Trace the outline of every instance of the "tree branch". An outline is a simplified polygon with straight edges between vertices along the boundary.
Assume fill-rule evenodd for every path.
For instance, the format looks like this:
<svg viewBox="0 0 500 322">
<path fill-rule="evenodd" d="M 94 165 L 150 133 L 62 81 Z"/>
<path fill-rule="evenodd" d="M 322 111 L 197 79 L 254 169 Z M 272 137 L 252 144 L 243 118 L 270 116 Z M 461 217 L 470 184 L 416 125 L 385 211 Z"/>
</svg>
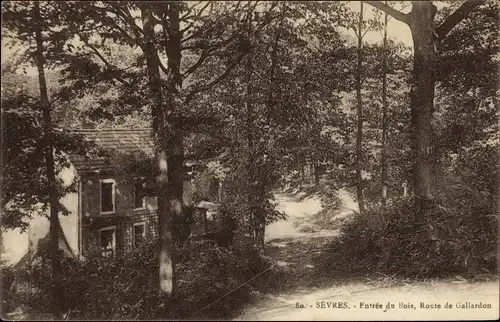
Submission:
<svg viewBox="0 0 500 322">
<path fill-rule="evenodd" d="M 200 55 L 197 61 L 191 66 L 183 73 L 183 79 L 191 74 L 203 64 L 203 63 L 210 55 L 211 50 L 209 49 L 205 49 Z"/>
<path fill-rule="evenodd" d="M 464 19 L 465 19 L 470 12 L 477 6 L 485 4 L 486 0 L 467 0 L 454 12 L 436 29 L 436 34 L 439 41 L 443 40 L 450 31 L 458 24 Z"/>
<path fill-rule="evenodd" d="M 105 23 L 113 25 L 113 27 L 117 30 L 125 37 L 133 43 L 137 44 L 138 40 L 134 38 L 123 28 L 111 17 L 106 15 L 108 12 L 116 15 L 116 13 L 108 10 L 105 8 L 94 6 L 93 8 L 101 12 L 102 16 L 98 16 L 98 12 L 91 11 L 90 14 L 93 18 L 97 20 L 101 20 L 101 23 Z M 83 27 L 80 31 L 80 32 L 84 32 Z"/>
<path fill-rule="evenodd" d="M 212 5 L 212 3 L 208 2 L 206 6 L 202 8 L 198 14 L 191 16 L 192 21 L 187 24 L 184 28 L 180 30 L 180 33 L 183 34 L 187 31 L 189 30 L 196 24 L 197 20 L 209 5 Z M 183 20 L 181 19 L 181 21 L 185 21 Z"/>
<path fill-rule="evenodd" d="M 352 30 L 354 31 L 357 38 L 359 38 L 358 28 L 354 25 L 350 26 Z"/>
<path fill-rule="evenodd" d="M 187 77 L 195 71 L 202 65 L 204 61 L 215 53 L 217 49 L 223 48 L 223 47 L 228 45 L 240 35 L 239 30 L 226 39 L 216 43 L 203 50 L 198 59 L 198 60 L 183 73 L 183 78 Z M 199 49 L 199 45 L 195 45 L 193 46 L 187 46 L 182 48 L 182 50 L 191 49 Z"/>
<path fill-rule="evenodd" d="M 407 24 L 409 24 L 409 19 L 408 14 L 402 13 L 401 11 L 397 10 L 386 4 L 381 2 L 382 1 L 363 1 L 366 3 L 384 12 L 398 20 Z"/>
<path fill-rule="evenodd" d="M 167 75 L 169 74 L 168 70 L 165 66 L 161 61 L 158 55 L 158 54 L 155 55 L 157 60 L 158 65 L 163 72 Z"/>
<path fill-rule="evenodd" d="M 361 35 L 361 39 L 363 39 L 367 32 L 371 30 L 370 29 L 378 22 L 375 20 L 373 20 L 371 24 L 366 28 L 365 32 Z"/>
<path fill-rule="evenodd" d="M 182 44 L 196 37 L 198 35 L 195 33 L 193 33 L 187 37 L 183 38 L 181 42 L 181 44 Z M 182 47 L 182 49 L 187 48 L 189 47 Z"/>
<path fill-rule="evenodd" d="M 109 2 L 110 7 L 106 8 L 98 7 L 94 7 L 104 12 L 108 12 L 115 15 L 120 18 L 122 22 L 129 26 L 134 34 L 135 38 L 135 42 L 138 46 L 142 48 L 143 44 L 143 38 L 147 38 L 142 28 L 138 26 L 135 22 L 135 18 L 133 17 L 131 12 L 129 8 L 124 7 L 117 3 Z M 153 16 L 153 24 L 158 24 L 159 20 Z M 154 42 L 161 45 L 165 45 L 157 40 L 157 39 L 153 39 Z M 115 26 L 119 27 L 116 22 L 112 19 L 110 20 Z M 108 8 L 112 8 L 114 10 L 108 10 Z M 129 38 L 134 39 L 130 36 L 129 34 Z"/>
<path fill-rule="evenodd" d="M 94 53 L 106 66 L 108 69 L 116 71 L 118 70 L 119 72 L 119 69 L 114 66 L 109 62 L 106 59 L 94 45 L 90 44 L 86 38 L 84 37 L 80 37 L 82 40 Z M 113 75 L 113 78 L 123 84 L 129 87 L 132 87 L 132 85 L 124 80 L 124 79 L 116 75 Z"/>
<path fill-rule="evenodd" d="M 245 52 L 240 54 L 236 60 L 230 65 L 227 68 L 223 73 L 205 85 L 194 89 L 187 95 L 185 100 L 184 103 L 187 104 L 193 99 L 195 95 L 203 91 L 207 90 L 211 88 L 226 78 L 229 74 L 240 62 L 245 55 L 246 54 Z"/>
<path fill-rule="evenodd" d="M 186 14 L 180 16 L 180 21 L 184 21 L 188 19 L 192 18 L 196 15 L 192 15 L 190 16 L 192 10 L 193 9 L 197 6 L 203 3 L 203 1 L 199 1 L 190 8 L 191 10 L 187 10 Z M 207 5 L 210 5 L 210 2 L 208 2 L 205 6 L 205 8 L 209 6 Z"/>
<path fill-rule="evenodd" d="M 199 11 L 194 14 L 190 16 L 188 16 L 188 13 L 180 18 L 181 21 L 185 21 L 191 19 L 195 21 L 196 21 L 211 4 L 211 2 L 207 2 Z M 182 29 L 181 32 L 182 33 L 186 31 L 193 24 L 191 24 L 187 27 Z M 193 11 L 195 7 L 203 1 L 200 1 L 200 2 L 193 6 L 192 9 Z"/>
</svg>

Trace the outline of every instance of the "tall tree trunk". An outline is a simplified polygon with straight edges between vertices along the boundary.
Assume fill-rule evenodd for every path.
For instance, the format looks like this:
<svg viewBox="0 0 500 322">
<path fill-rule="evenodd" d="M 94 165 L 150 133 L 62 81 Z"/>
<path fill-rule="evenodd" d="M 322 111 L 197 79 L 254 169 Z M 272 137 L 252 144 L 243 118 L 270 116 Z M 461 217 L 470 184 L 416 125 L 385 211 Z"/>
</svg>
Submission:
<svg viewBox="0 0 500 322">
<path fill-rule="evenodd" d="M 253 102 L 252 83 L 253 63 L 251 38 L 252 36 L 252 12 L 250 11 L 247 18 L 247 39 L 250 47 L 245 67 L 246 71 L 246 95 L 245 99 L 246 109 L 247 150 L 247 171 L 249 185 L 247 193 L 250 221 L 250 228 L 254 238 L 255 245 L 262 249 L 264 239 L 262 223 L 265 227 L 265 215 L 263 212 L 263 204 L 262 188 L 256 172 L 256 148 L 254 133 L 256 131 L 254 121 L 255 108 Z"/>
<path fill-rule="evenodd" d="M 275 74 L 278 63 L 278 58 L 277 54 L 279 42 L 281 37 L 283 20 L 283 15 L 279 27 L 275 34 L 275 37 L 270 58 L 271 64 L 269 78 L 269 82 L 268 95 L 266 103 L 267 115 L 267 124 L 272 127 L 272 111 L 275 104 L 273 95 L 275 87 Z M 265 246 L 266 217 L 265 210 L 263 206 L 259 214 L 259 224 L 260 228 L 259 237 L 259 245 L 262 250 Z M 255 192 L 259 193 L 259 195 L 262 207 L 266 201 L 265 189 L 259 189 L 260 190 Z M 270 149 L 269 145 L 266 145 L 266 149 Z M 266 154 L 270 154 L 267 151 Z"/>
<path fill-rule="evenodd" d="M 357 62 L 356 84 L 357 106 L 357 125 L 356 148 L 356 167 L 357 189 L 357 196 L 360 214 L 364 212 L 364 203 L 362 181 L 362 147 L 363 125 L 363 115 L 362 104 L 361 89 L 362 81 L 361 83 L 362 63 L 362 37 L 363 15 L 363 2 L 360 2 L 360 12 L 357 31 L 358 31 Z"/>
<path fill-rule="evenodd" d="M 255 171 L 256 163 L 255 165 L 254 128 L 254 119 L 253 121 L 254 108 L 252 100 L 252 90 L 251 75 L 253 71 L 252 55 L 250 52 L 247 58 L 246 67 L 246 95 L 245 99 L 246 111 L 246 126 L 247 154 L 247 171 L 249 185 L 247 193 L 250 221 L 250 228 L 255 239 L 257 247 L 259 244 L 258 211 L 258 207 L 256 207 L 255 194 L 258 193 L 256 184 L 255 183 Z"/>
<path fill-rule="evenodd" d="M 387 41 L 387 32 L 388 14 L 384 12 L 384 24 L 383 47 L 383 71 L 382 94 L 383 109 L 382 122 L 382 133 L 381 168 L 381 189 L 382 187 L 381 196 L 382 204 L 384 207 L 387 203 L 387 178 L 388 174 L 387 163 L 387 142 L 388 118 L 387 114 L 388 112 L 387 89 L 387 62 L 388 58 Z M 387 4 L 387 1 L 384 2 Z"/>
<path fill-rule="evenodd" d="M 43 41 L 42 37 L 40 7 L 39 2 L 34 2 L 34 9 L 33 16 L 35 24 L 36 50 L 36 63 L 38 71 L 41 104 L 42 108 L 45 143 L 45 157 L 50 208 L 50 240 L 49 244 L 51 265 L 54 302 L 53 309 L 54 319 L 61 319 L 64 311 L 64 291 L 62 283 L 62 279 L 61 266 L 59 252 L 59 234 L 60 228 L 58 214 L 58 202 L 57 186 L 54 162 L 53 133 L 51 117 L 51 109 L 48 97 L 46 80 L 44 69 Z"/>
<path fill-rule="evenodd" d="M 409 23 L 413 37 L 414 47 L 414 57 L 413 80 L 411 91 L 411 114 L 412 136 L 412 151 L 414 160 L 413 179 L 413 187 L 417 208 L 425 208 L 433 198 L 432 193 L 432 175 L 431 153 L 432 131 L 431 123 L 433 107 L 435 80 L 434 71 L 436 59 L 435 40 L 435 36 L 433 25 L 436 8 L 431 2 L 422 2 L 414 1 Z"/>
<path fill-rule="evenodd" d="M 172 3 L 169 7 L 170 30 L 168 49 L 168 66 L 169 72 L 167 82 L 166 104 L 164 104 L 159 68 L 159 59 L 157 55 L 157 49 L 153 40 L 155 36 L 152 13 L 146 5 L 142 10 L 142 19 L 144 27 L 144 32 L 147 38 L 144 48 L 147 64 L 149 79 L 149 86 L 152 96 L 152 114 L 155 146 L 157 181 L 159 240 L 160 245 L 159 264 L 159 291 L 161 295 L 169 297 L 175 290 L 174 240 L 176 236 L 175 230 L 175 224 L 182 215 L 183 205 L 182 195 L 183 191 L 183 157 L 182 136 L 172 115 L 177 110 L 175 106 L 177 88 L 181 86 L 179 82 L 180 50 L 180 41 L 178 33 L 179 21 L 179 12 L 177 4 Z"/>
<path fill-rule="evenodd" d="M 166 83 L 166 109 L 167 117 L 166 122 L 167 138 L 166 142 L 167 146 L 168 182 L 168 193 L 167 197 L 171 215 L 174 222 L 173 229 L 173 233 L 174 241 L 181 241 L 181 228 L 180 223 L 183 219 L 184 207 L 183 190 L 184 174 L 184 156 L 183 133 L 179 123 L 182 111 L 181 100 L 179 96 L 182 85 L 182 78 L 180 70 L 182 56 L 181 47 L 182 34 L 180 32 L 180 2 L 170 2 L 168 12 L 168 23 L 164 19 L 163 28 L 167 31 L 166 48 L 168 62 L 167 67 L 168 73 Z M 176 280 L 176 276 L 174 273 L 173 279 L 175 291 Z M 173 253 L 174 262 L 175 264 L 175 249 Z"/>
<path fill-rule="evenodd" d="M 485 0 L 468 0 L 463 2 L 461 6 L 451 14 L 435 29 L 434 19 L 437 9 L 431 1 L 412 1 L 412 9 L 409 14 L 405 14 L 379 1 L 368 2 L 373 6 L 391 15 L 395 18 L 409 25 L 411 30 L 414 46 L 414 57 L 413 80 L 411 90 L 411 104 L 412 145 L 413 167 L 413 193 L 415 197 L 415 205 L 421 214 L 425 214 L 425 209 L 430 205 L 433 198 L 433 179 L 434 165 L 431 158 L 432 130 L 432 119 L 435 82 L 434 70 L 437 58 L 436 51 L 439 41 L 445 39 L 448 33 L 468 15 L 476 6 L 484 4 Z"/>
</svg>

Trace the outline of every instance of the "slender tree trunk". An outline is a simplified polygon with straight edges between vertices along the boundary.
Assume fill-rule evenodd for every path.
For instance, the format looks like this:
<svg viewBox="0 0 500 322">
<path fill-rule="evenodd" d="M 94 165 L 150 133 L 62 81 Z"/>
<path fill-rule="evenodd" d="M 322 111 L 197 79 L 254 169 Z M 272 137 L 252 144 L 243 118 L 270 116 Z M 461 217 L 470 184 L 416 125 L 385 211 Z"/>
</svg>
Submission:
<svg viewBox="0 0 500 322">
<path fill-rule="evenodd" d="M 253 72 L 253 61 L 251 43 L 249 43 L 250 51 L 247 58 L 246 65 L 246 97 L 245 101 L 247 118 L 246 117 L 247 141 L 247 146 L 248 150 L 247 159 L 247 165 L 249 188 L 247 192 L 250 220 L 250 225 L 255 241 L 256 246 L 263 249 L 264 236 L 265 218 L 263 203 L 263 195 L 262 186 L 259 181 L 256 171 L 257 162 L 256 157 L 256 147 L 254 133 L 256 130 L 254 120 L 255 108 L 253 102 L 252 74 Z M 249 42 L 252 36 L 252 24 L 251 13 L 249 11 L 247 31 L 248 31 L 247 38 Z"/>
<path fill-rule="evenodd" d="M 413 38 L 414 46 L 414 56 L 413 83 L 411 89 L 411 114 L 412 136 L 412 149 L 414 161 L 413 178 L 413 188 L 415 196 L 417 208 L 426 208 L 432 199 L 432 175 L 431 153 L 432 131 L 431 122 L 433 110 L 433 105 L 435 81 L 434 71 L 436 59 L 435 42 L 435 36 L 433 26 L 436 9 L 432 2 L 422 2 L 414 1 L 412 4 L 413 8 L 410 17 L 410 26 Z"/>
<path fill-rule="evenodd" d="M 276 33 L 270 57 L 271 64 L 270 69 L 269 79 L 269 83 L 267 103 L 267 116 L 268 124 L 271 125 L 271 117 L 272 113 L 271 112 L 275 104 L 273 95 L 275 82 L 275 74 L 278 62 L 278 58 L 277 53 L 279 43 L 281 36 L 282 27 L 281 24 Z"/>
<path fill-rule="evenodd" d="M 58 202 L 57 186 L 54 162 L 53 133 L 51 117 L 50 105 L 48 97 L 44 66 L 43 43 L 41 25 L 40 7 L 38 2 L 34 2 L 34 20 L 36 28 L 35 33 L 37 50 L 36 51 L 36 62 L 39 79 L 40 97 L 42 109 L 45 140 L 45 157 L 47 176 L 50 210 L 50 253 L 54 302 L 53 309 L 54 319 L 61 319 L 64 311 L 64 291 L 62 283 L 62 279 L 61 266 L 59 252 L 59 234 L 60 228 L 58 214 Z"/>
<path fill-rule="evenodd" d="M 272 50 L 270 58 L 271 62 L 270 72 L 269 77 L 269 84 L 268 95 L 266 103 L 267 115 L 267 124 L 272 127 L 272 111 L 275 105 L 274 100 L 273 94 L 275 86 L 275 73 L 278 63 L 278 57 L 277 55 L 278 47 L 281 36 L 283 19 L 282 19 L 279 27 L 276 32 Z M 259 215 L 259 224 L 260 228 L 259 237 L 259 243 L 262 250 L 265 246 L 266 216 L 264 207 L 263 206 Z M 262 205 L 266 202 L 265 190 L 260 188 L 260 191 L 255 191 L 260 194 L 259 198 Z M 266 145 L 267 149 L 270 149 L 269 145 Z"/>
<path fill-rule="evenodd" d="M 319 180 L 320 176 L 318 166 L 318 164 L 315 164 L 314 167 L 314 180 L 315 188 L 318 189 L 319 187 Z"/>
<path fill-rule="evenodd" d="M 364 203 L 362 181 L 362 148 L 363 126 L 363 113 L 362 106 L 361 87 L 362 83 L 361 79 L 362 67 L 362 37 L 363 15 L 363 2 L 360 2 L 360 12 L 358 25 L 358 29 L 357 65 L 356 84 L 357 106 L 357 125 L 356 148 L 356 167 L 357 189 L 357 196 L 359 207 L 360 214 L 364 212 Z"/>
<path fill-rule="evenodd" d="M 305 179 L 305 157 L 303 156 L 301 156 L 301 167 L 300 165 L 301 176 L 300 187 L 302 187 L 304 183 Z"/>
<path fill-rule="evenodd" d="M 387 163 L 387 141 L 388 119 L 387 113 L 388 113 L 387 90 L 387 62 L 388 58 L 387 41 L 387 32 L 388 14 L 384 12 L 384 25 L 383 48 L 383 71 L 382 94 L 383 109 L 382 122 L 382 139 L 381 162 L 381 185 L 382 189 L 381 194 L 382 205 L 385 206 L 387 203 L 387 178 L 388 174 Z M 387 4 L 387 0 L 385 3 Z"/>
<path fill-rule="evenodd" d="M 246 64 L 246 96 L 245 100 L 246 110 L 246 126 L 247 134 L 246 132 L 247 146 L 247 170 L 249 186 L 247 193 L 250 221 L 250 228 L 255 239 L 255 244 L 259 247 L 259 215 L 258 213 L 260 208 L 256 204 L 256 194 L 260 193 L 256 184 L 255 168 L 256 166 L 255 162 L 254 129 L 254 106 L 252 100 L 252 77 L 251 77 L 253 70 L 252 54 L 249 53 Z"/>
</svg>

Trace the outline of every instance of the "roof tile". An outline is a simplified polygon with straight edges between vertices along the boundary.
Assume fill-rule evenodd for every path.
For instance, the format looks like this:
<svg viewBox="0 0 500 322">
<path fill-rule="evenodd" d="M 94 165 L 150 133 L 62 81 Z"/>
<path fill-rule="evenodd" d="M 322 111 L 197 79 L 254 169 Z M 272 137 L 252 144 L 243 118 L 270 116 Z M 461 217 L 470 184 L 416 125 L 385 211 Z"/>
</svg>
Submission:
<svg viewBox="0 0 500 322">
<path fill-rule="evenodd" d="M 78 129 L 70 130 L 70 133 L 82 136 L 85 141 L 92 143 L 98 153 L 89 153 L 86 155 L 70 154 L 69 158 L 79 173 L 111 171 L 122 165 L 112 161 L 113 157 L 132 157 L 137 158 L 138 154 L 153 158 L 154 154 L 154 147 L 152 135 L 152 129 L 145 129 Z"/>
</svg>

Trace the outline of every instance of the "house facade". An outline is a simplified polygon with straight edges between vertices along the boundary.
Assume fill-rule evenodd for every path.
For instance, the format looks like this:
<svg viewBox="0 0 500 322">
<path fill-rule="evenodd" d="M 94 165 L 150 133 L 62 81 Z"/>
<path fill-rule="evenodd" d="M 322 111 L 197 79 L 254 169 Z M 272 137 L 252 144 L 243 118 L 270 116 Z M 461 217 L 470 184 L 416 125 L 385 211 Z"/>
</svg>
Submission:
<svg viewBox="0 0 500 322">
<path fill-rule="evenodd" d="M 151 129 L 91 129 L 71 131 L 90 145 L 90 151 L 84 155 L 71 154 L 67 156 L 71 167 L 63 169 L 60 175 L 64 182 L 77 184 L 76 192 L 67 194 L 61 201 L 68 211 L 70 215 L 59 215 L 61 225 L 60 246 L 68 255 L 83 259 L 89 256 L 114 257 L 127 253 L 147 241 L 158 237 L 157 197 L 155 195 L 151 163 L 154 157 L 154 149 Z M 39 218 L 33 222 L 28 231 L 29 237 L 29 253 L 36 254 L 37 244 L 41 239 L 48 238 L 49 222 L 47 218 Z M 189 169 L 186 165 L 186 174 L 184 180 L 184 205 L 192 205 L 192 187 Z"/>
<path fill-rule="evenodd" d="M 113 257 L 127 252 L 140 245 L 147 239 L 153 239 L 157 237 L 157 212 L 156 197 L 142 196 L 143 177 L 139 175 L 114 175 L 110 173 L 103 174 L 87 174 L 81 178 L 81 184 L 79 193 L 81 201 L 79 248 L 79 253 L 83 256 L 91 255 L 96 253 L 104 257 Z"/>
</svg>

